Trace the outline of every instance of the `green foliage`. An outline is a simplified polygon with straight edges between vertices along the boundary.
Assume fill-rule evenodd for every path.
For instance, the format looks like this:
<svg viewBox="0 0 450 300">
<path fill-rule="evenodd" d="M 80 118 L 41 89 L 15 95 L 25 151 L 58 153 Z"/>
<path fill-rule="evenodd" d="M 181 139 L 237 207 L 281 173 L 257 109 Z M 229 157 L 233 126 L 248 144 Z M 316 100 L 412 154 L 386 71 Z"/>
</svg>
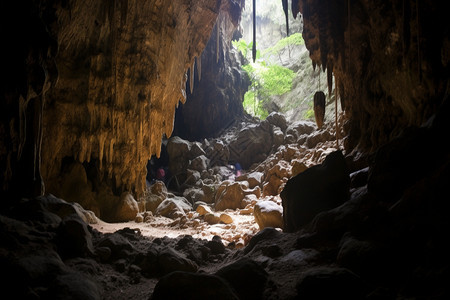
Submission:
<svg viewBox="0 0 450 300">
<path fill-rule="evenodd" d="M 315 119 L 315 115 L 313 107 L 313 103 L 311 101 L 309 104 L 309 109 L 304 112 L 303 118 L 307 120 L 313 120 Z"/>
<path fill-rule="evenodd" d="M 253 42 L 251 42 L 247 44 L 245 40 L 241 38 L 239 41 L 232 41 L 232 45 L 239 51 L 241 52 L 244 57 L 248 60 L 252 59 L 251 58 L 252 52 Z M 256 59 L 258 59 L 261 57 L 261 53 L 260 50 L 257 50 L 256 55 Z"/>
<path fill-rule="evenodd" d="M 292 86 L 292 81 L 295 75 L 294 71 L 279 65 L 270 65 L 261 59 L 261 54 L 258 49 L 255 63 L 251 63 L 241 66 L 249 77 L 251 82 L 251 88 L 244 96 L 244 109 L 250 114 L 265 119 L 269 113 L 263 106 L 271 101 L 271 96 L 277 95 L 281 95 L 291 90 Z M 276 45 L 264 51 L 265 55 L 279 54 L 283 49 L 292 45 L 299 45 L 303 44 L 303 38 L 299 32 L 279 41 Z M 239 41 L 233 41 L 233 46 L 240 51 L 247 60 L 250 62 L 253 42 L 247 43 L 241 38 Z"/>
<path fill-rule="evenodd" d="M 265 108 L 264 110 L 264 104 L 269 102 L 271 100 L 271 96 L 277 95 L 281 95 L 291 90 L 294 73 L 292 70 L 278 65 L 268 65 L 263 61 L 256 61 L 258 62 L 248 64 L 243 66 L 251 81 L 251 90 L 246 93 L 244 97 L 244 107 L 248 113 L 263 119 L 269 114 Z"/>
<path fill-rule="evenodd" d="M 291 35 L 278 41 L 275 45 L 264 50 L 262 54 L 264 56 L 279 55 L 281 51 L 288 47 L 296 45 L 303 45 L 304 41 L 301 33 L 295 33 Z"/>
<path fill-rule="evenodd" d="M 245 93 L 243 105 L 246 112 L 254 116 L 256 116 L 263 120 L 267 117 L 269 113 L 268 112 L 263 106 L 261 102 L 255 96 L 255 92 L 254 90 L 250 90 Z"/>
</svg>

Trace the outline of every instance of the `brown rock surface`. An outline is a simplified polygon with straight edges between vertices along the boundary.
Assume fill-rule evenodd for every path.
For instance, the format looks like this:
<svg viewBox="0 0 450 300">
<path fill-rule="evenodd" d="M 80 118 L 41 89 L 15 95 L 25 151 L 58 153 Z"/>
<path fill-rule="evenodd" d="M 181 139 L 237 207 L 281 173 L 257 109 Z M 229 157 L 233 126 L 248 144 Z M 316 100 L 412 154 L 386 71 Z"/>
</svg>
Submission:
<svg viewBox="0 0 450 300">
<path fill-rule="evenodd" d="M 19 43 L 12 41 L 12 45 L 21 49 L 14 56 L 11 66 L 17 61 L 24 66 L 23 70 L 19 68 L 11 79 L 16 81 L 11 87 L 10 100 L 5 108 L 18 112 L 19 102 L 23 110 L 19 116 L 14 114 L 2 120 L 2 132 L 12 125 L 10 139 L 19 134 L 20 128 L 24 129 L 25 120 L 30 126 L 28 132 L 21 131 L 19 139 L 14 138 L 14 143 L 2 154 L 1 166 L 14 165 L 20 158 L 21 147 L 25 146 L 24 167 L 2 176 L 3 188 L 21 176 L 37 194 L 47 191 L 59 195 L 61 186 L 57 180 L 65 166 L 65 158 L 71 158 L 82 163 L 97 195 L 102 193 L 119 195 L 126 190 L 140 196 L 145 188 L 146 164 L 153 154 L 159 155 L 162 136 L 172 134 L 175 107 L 186 99 L 185 90 L 186 72 L 203 51 L 219 13 L 228 14 L 230 22 L 237 26 L 240 17 L 241 1 L 182 1 L 175 4 L 169 1 L 98 1 L 76 0 L 69 4 L 64 1 L 46 5 L 38 5 L 31 1 L 21 7 L 12 4 L 1 11 L 9 11 L 12 19 L 29 19 L 28 28 L 24 23 L 20 28 L 24 33 L 32 29 L 29 42 Z M 19 81 L 31 67 L 35 69 L 28 80 Z M 22 86 L 31 93 L 23 93 L 14 86 Z M 111 189 L 104 189 L 99 182 L 106 182 Z M 0 144 L 8 145 L 6 140 Z"/>
</svg>

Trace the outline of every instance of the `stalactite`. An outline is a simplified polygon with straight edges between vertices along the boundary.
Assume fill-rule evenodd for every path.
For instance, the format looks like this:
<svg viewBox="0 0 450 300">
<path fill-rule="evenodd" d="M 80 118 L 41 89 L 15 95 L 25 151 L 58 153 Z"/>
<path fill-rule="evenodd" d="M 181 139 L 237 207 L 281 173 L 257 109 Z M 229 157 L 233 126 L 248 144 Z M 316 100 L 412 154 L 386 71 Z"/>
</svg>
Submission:
<svg viewBox="0 0 450 300">
<path fill-rule="evenodd" d="M 420 44 L 420 33 L 419 7 L 419 0 L 417 0 L 416 7 L 416 20 L 417 26 L 416 24 L 417 32 L 417 50 L 418 68 L 418 72 L 419 79 L 420 83 L 422 80 L 421 63 Z"/>
<path fill-rule="evenodd" d="M 216 29 L 216 63 L 218 63 L 219 59 L 219 55 L 220 39 L 220 27 L 219 20 L 217 20 L 216 27 L 217 31 Z"/>
<path fill-rule="evenodd" d="M 347 3 L 347 7 L 348 11 L 347 15 L 348 19 L 348 56 L 349 59 L 348 60 L 347 66 L 349 66 L 352 60 L 351 57 L 351 11 L 350 0 L 348 0 Z"/>
<path fill-rule="evenodd" d="M 299 0 L 292 0 L 291 3 L 291 8 L 294 19 L 296 19 L 297 16 L 299 12 Z"/>
<path fill-rule="evenodd" d="M 282 2 L 283 10 L 285 15 L 286 29 L 287 36 L 289 36 L 289 28 L 288 11 L 288 0 L 282 0 Z"/>
<path fill-rule="evenodd" d="M 318 129 L 322 129 L 325 113 L 325 102 L 326 104 L 325 97 L 326 99 L 325 94 L 321 91 L 317 91 L 314 95 L 314 99 L 313 101 L 315 118 Z"/>
<path fill-rule="evenodd" d="M 123 26 L 125 25 L 127 20 L 128 4 L 128 0 L 122 0 L 121 3 L 121 26 Z"/>
<path fill-rule="evenodd" d="M 17 158 L 20 159 L 22 154 L 23 148 L 25 144 L 26 140 L 26 116 L 27 100 L 26 102 L 22 95 L 21 94 L 19 97 L 19 141 Z"/>
<path fill-rule="evenodd" d="M 329 62 L 329 65 L 327 69 L 327 81 L 328 91 L 328 95 L 331 99 L 332 87 L 333 75 L 332 68 L 332 64 L 331 66 Z"/>
<path fill-rule="evenodd" d="M 99 136 L 98 138 L 99 148 L 99 159 L 100 169 L 102 169 L 103 163 L 104 151 L 105 143 L 107 135 L 106 132 L 102 132 Z"/>
<path fill-rule="evenodd" d="M 201 54 L 196 58 L 197 60 L 197 73 L 198 79 L 200 82 L 201 78 L 201 67 L 202 69 L 201 62 L 202 61 L 201 58 L 202 54 Z"/>
<path fill-rule="evenodd" d="M 256 0 L 253 0 L 253 39 L 252 52 L 252 56 L 253 62 L 255 62 L 256 56 Z"/>
<path fill-rule="evenodd" d="M 39 110 L 38 115 L 38 127 L 37 142 L 36 140 L 37 147 L 35 147 L 35 156 L 36 154 L 35 169 L 34 176 L 38 175 L 38 178 L 34 178 L 35 181 L 40 181 L 36 183 L 39 184 L 39 196 L 43 195 L 45 191 L 44 183 L 42 179 L 41 172 L 42 154 L 43 128 L 44 107 L 46 91 L 44 87 L 41 97 L 40 95 L 40 100 L 37 105 Z M 48 78 L 46 75 L 44 86 L 46 85 Z"/>
<path fill-rule="evenodd" d="M 335 88 L 334 92 L 335 96 L 335 132 L 336 144 L 336 148 L 339 149 L 339 142 L 338 119 L 338 108 L 337 104 L 338 100 L 338 92 L 336 74 L 334 80 L 335 84 Z"/>
<path fill-rule="evenodd" d="M 194 76 L 195 62 L 195 58 L 192 63 L 192 66 L 190 68 L 190 75 L 189 79 L 190 85 L 190 91 L 191 95 L 193 93 L 194 85 L 194 80 L 195 74 Z"/>
</svg>

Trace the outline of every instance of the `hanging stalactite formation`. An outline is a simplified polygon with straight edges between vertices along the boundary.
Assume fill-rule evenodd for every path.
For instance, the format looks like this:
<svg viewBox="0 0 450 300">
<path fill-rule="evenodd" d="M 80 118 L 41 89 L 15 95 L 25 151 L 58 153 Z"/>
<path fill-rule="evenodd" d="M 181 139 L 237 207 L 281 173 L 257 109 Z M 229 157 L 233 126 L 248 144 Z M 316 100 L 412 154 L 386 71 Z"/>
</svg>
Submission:
<svg viewBox="0 0 450 300">
<path fill-rule="evenodd" d="M 289 36 L 289 28 L 288 11 L 288 0 L 282 0 L 282 4 L 284 13 L 285 15 L 286 31 L 286 35 Z"/>
<path fill-rule="evenodd" d="M 447 59 L 440 59 L 447 56 L 448 50 L 444 28 L 448 28 L 448 24 L 435 21 L 445 19 L 443 4 L 436 2 L 427 2 L 427 6 L 420 1 L 413 0 L 376 2 L 353 0 L 322 1 L 308 0 L 292 1 L 292 12 L 295 17 L 297 9 L 303 15 L 303 37 L 313 63 L 327 71 L 328 92 L 331 97 L 333 76 L 345 115 L 351 119 L 346 125 L 346 133 L 345 148 L 349 151 L 356 148 L 370 151 L 392 139 L 399 134 L 404 127 L 414 125 L 419 126 L 427 119 L 446 93 L 447 83 L 444 75 L 448 73 L 449 64 Z M 439 77 L 432 70 L 439 70 Z M 402 17 L 400 22 L 398 16 Z"/>
<path fill-rule="evenodd" d="M 252 53 L 252 59 L 254 63 L 256 59 L 256 0 L 253 0 L 253 36 Z"/>
<path fill-rule="evenodd" d="M 313 107 L 314 111 L 315 119 L 318 129 L 322 128 L 324 122 L 325 112 L 326 97 L 325 94 L 321 91 L 317 91 L 314 95 L 314 105 Z"/>
</svg>

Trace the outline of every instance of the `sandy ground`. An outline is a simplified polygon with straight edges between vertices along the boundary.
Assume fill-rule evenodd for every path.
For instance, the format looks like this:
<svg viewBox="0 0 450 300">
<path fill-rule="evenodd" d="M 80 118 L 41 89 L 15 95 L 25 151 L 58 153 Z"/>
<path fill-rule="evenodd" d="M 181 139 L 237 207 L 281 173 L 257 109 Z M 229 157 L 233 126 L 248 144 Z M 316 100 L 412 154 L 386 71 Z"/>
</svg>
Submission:
<svg viewBox="0 0 450 300">
<path fill-rule="evenodd" d="M 213 236 L 217 235 L 221 237 L 225 247 L 230 243 L 234 242 L 237 248 L 242 248 L 251 237 L 259 231 L 259 227 L 256 223 L 252 213 L 243 214 L 242 210 L 227 210 L 223 212 L 217 211 L 216 214 L 227 213 L 234 221 L 228 225 L 222 223 L 211 225 L 203 221 L 202 217 L 193 212 L 187 214 L 187 218 L 184 220 L 178 219 L 174 220 L 160 216 L 153 216 L 145 222 L 135 222 L 135 221 L 119 223 L 108 223 L 99 219 L 97 224 L 89 224 L 95 229 L 103 233 L 111 233 L 127 227 L 133 229 L 139 230 L 143 236 L 158 238 L 166 236 L 170 238 L 174 238 L 184 235 L 190 235 L 195 238 L 202 239 L 211 240 Z"/>
</svg>

